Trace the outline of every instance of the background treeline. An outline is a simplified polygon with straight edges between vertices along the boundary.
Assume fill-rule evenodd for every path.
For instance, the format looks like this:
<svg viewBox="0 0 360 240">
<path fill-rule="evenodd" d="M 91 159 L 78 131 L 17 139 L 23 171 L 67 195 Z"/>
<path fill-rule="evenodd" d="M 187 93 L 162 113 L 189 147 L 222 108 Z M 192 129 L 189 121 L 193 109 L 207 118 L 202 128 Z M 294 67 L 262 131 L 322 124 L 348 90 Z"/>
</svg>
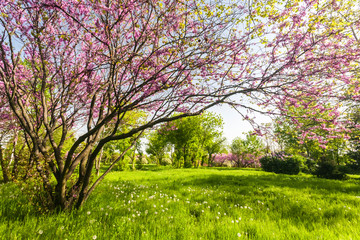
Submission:
<svg viewBox="0 0 360 240">
<path fill-rule="evenodd" d="M 296 174 L 300 172 L 308 173 L 327 178 L 345 179 L 347 173 L 356 173 L 360 171 L 360 152 L 359 131 L 354 130 L 353 125 L 349 125 L 347 129 L 330 135 L 325 126 L 310 118 L 299 118 L 295 121 L 302 121 L 301 127 L 289 117 L 277 117 L 271 125 L 272 134 L 265 138 L 252 132 L 245 133 L 243 137 L 236 137 L 231 143 L 227 142 L 222 132 L 224 123 L 220 116 L 210 112 L 206 112 L 201 115 L 181 119 L 163 124 L 147 133 L 133 144 L 134 139 L 128 139 L 107 143 L 97 158 L 95 170 L 98 175 L 102 164 L 108 165 L 118 161 L 115 169 L 119 170 L 136 169 L 141 169 L 145 164 L 168 165 L 178 168 L 187 168 L 204 166 L 213 167 L 243 167 L 262 168 L 263 170 L 277 173 Z M 37 167 L 31 160 L 30 144 L 25 133 L 17 127 L 1 132 L 0 155 L 2 178 L 4 182 L 15 181 L 25 181 L 30 177 L 37 177 Z M 144 120 L 146 116 L 140 112 L 135 112 L 123 120 L 123 128 L 118 131 L 125 131 L 132 126 Z M 347 118 L 356 123 L 360 122 L 360 111 L 353 111 L 346 114 Z M 65 143 L 69 146 L 64 146 L 65 155 L 76 138 L 74 133 Z M 320 141 L 314 138 L 315 134 L 329 137 L 327 141 Z M 326 118 L 327 112 L 321 112 L 318 117 Z M 301 109 L 297 108 L 298 114 L 302 114 Z M 304 132 L 307 132 L 307 136 L 304 140 Z M 103 134 L 107 134 L 106 128 Z"/>
</svg>

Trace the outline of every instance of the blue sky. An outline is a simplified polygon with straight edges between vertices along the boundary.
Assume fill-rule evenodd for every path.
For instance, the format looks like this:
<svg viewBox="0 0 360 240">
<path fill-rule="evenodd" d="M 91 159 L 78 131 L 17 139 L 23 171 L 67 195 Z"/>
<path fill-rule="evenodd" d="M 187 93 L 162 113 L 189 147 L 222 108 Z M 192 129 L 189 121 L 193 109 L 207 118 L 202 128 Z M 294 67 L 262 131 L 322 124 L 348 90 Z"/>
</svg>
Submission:
<svg viewBox="0 0 360 240">
<path fill-rule="evenodd" d="M 253 129 L 250 123 L 244 120 L 243 119 L 241 115 L 234 109 L 230 107 L 227 105 L 219 105 L 214 107 L 209 110 L 211 112 L 216 113 L 222 116 L 224 123 L 224 130 L 223 128 L 224 135 L 227 139 L 227 142 L 230 144 L 233 139 L 237 137 L 241 137 L 245 135 L 243 133 L 249 132 L 247 131 L 252 131 Z M 256 117 L 256 121 L 259 125 L 261 123 L 270 122 L 270 118 L 263 115 L 257 114 Z"/>
</svg>

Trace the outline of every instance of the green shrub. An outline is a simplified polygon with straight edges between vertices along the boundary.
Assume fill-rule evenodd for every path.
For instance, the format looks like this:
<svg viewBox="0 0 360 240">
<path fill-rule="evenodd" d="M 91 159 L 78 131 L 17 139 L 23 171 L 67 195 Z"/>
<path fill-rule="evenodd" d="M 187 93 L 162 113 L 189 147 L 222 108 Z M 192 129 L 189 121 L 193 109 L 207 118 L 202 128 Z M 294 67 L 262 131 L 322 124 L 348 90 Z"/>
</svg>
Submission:
<svg viewBox="0 0 360 240">
<path fill-rule="evenodd" d="M 316 171 L 316 167 L 317 165 L 315 160 L 308 158 L 306 158 L 301 168 L 301 171 L 304 173 L 312 174 Z"/>
<path fill-rule="evenodd" d="M 299 173 L 301 169 L 304 165 L 304 163 L 306 160 L 305 158 L 299 155 L 294 155 L 290 157 L 288 157 L 286 158 L 284 162 L 283 160 L 283 173 L 291 174 L 295 175 Z"/>
<path fill-rule="evenodd" d="M 128 159 L 126 157 L 122 157 L 122 159 L 116 164 L 115 169 L 115 170 L 120 171 L 124 171 L 129 169 L 128 163 L 129 163 Z M 120 155 L 121 154 L 114 154 L 112 157 L 112 161 L 116 161 Z"/>
<path fill-rule="evenodd" d="M 299 173 L 301 168 L 304 164 L 303 164 L 305 160 L 306 159 L 301 156 L 297 155 L 289 156 L 282 152 L 278 152 L 280 153 L 274 153 L 271 155 L 265 156 L 260 159 L 260 162 L 263 169 L 264 170 L 268 172 L 273 172 L 277 173 L 290 174 L 295 175 Z"/>
<path fill-rule="evenodd" d="M 314 173 L 317 177 L 329 179 L 333 179 L 342 180 L 349 178 L 348 177 L 345 173 L 339 170 L 339 166 L 338 166 L 332 161 L 322 160 L 318 165 Z"/>
</svg>

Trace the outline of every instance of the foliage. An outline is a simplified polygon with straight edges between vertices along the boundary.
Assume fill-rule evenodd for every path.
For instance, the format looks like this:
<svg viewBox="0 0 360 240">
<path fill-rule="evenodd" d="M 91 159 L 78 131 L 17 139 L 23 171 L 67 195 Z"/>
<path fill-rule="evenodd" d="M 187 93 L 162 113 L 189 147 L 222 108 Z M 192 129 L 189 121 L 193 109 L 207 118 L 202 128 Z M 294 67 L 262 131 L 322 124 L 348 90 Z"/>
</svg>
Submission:
<svg viewBox="0 0 360 240">
<path fill-rule="evenodd" d="M 213 158 L 213 163 L 216 167 L 231 166 L 232 161 L 234 160 L 236 156 L 231 153 L 219 153 L 221 154 L 216 154 Z"/>
<path fill-rule="evenodd" d="M 163 159 L 166 157 L 167 147 L 168 149 L 166 137 L 162 134 L 161 134 L 157 131 L 153 131 L 149 134 L 148 139 L 148 141 L 146 149 L 146 153 L 149 154 L 152 159 L 154 159 L 157 165 L 167 165 L 168 163 Z"/>
<path fill-rule="evenodd" d="M 264 150 L 264 145 L 260 138 L 256 135 L 252 134 L 254 133 L 248 132 L 246 136 L 245 140 L 242 139 L 238 137 L 233 140 L 231 146 L 231 152 L 236 157 L 231 160 L 233 160 L 233 164 L 237 166 L 238 167 L 255 167 L 259 166 L 258 161 L 259 163 L 259 157 Z"/>
<path fill-rule="evenodd" d="M 173 151 L 172 158 L 173 166 L 180 167 L 190 168 L 194 166 L 199 166 L 204 164 L 205 160 L 210 160 L 210 165 L 213 160 L 212 155 L 217 152 L 222 150 L 222 145 L 225 140 L 222 137 L 222 130 L 223 122 L 221 117 L 209 112 L 206 112 L 200 115 L 181 119 L 163 125 L 156 131 L 150 134 L 148 146 L 146 151 L 160 163 L 169 151 Z"/>
<path fill-rule="evenodd" d="M 332 158 L 338 163 L 342 162 L 343 158 L 347 149 L 348 129 L 342 128 L 337 128 L 338 117 L 340 114 L 337 109 L 329 104 L 318 105 L 322 103 L 309 99 L 307 101 L 299 100 L 298 101 L 308 102 L 306 107 L 298 104 L 295 100 L 286 104 L 286 111 L 291 116 L 284 116 L 276 118 L 275 128 L 275 132 L 278 141 L 282 149 L 286 152 L 293 154 L 301 154 L 305 155 L 309 158 L 319 161 L 322 156 L 327 155 Z M 309 113 L 310 108 L 312 112 Z"/>
<path fill-rule="evenodd" d="M 336 162 L 323 160 L 324 161 L 319 162 L 314 173 L 317 177 L 330 179 L 334 179 L 341 180 L 348 179 L 348 177 L 344 172 L 340 171 L 339 166 L 335 163 Z"/>
<path fill-rule="evenodd" d="M 298 155 L 287 155 L 283 152 L 278 152 L 274 153 L 270 154 L 272 155 L 267 155 L 259 159 L 262 167 L 265 171 L 278 173 L 289 174 L 295 175 L 299 173 L 303 164 L 304 164 L 305 159 L 302 157 Z"/>
</svg>

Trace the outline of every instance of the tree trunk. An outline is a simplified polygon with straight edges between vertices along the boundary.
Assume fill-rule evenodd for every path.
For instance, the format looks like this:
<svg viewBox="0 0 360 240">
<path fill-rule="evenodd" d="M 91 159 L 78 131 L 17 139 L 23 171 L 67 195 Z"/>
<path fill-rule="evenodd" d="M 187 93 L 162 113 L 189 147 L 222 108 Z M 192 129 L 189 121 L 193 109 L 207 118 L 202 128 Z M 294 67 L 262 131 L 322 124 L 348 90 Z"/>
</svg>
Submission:
<svg viewBox="0 0 360 240">
<path fill-rule="evenodd" d="M 132 159 L 132 170 L 135 170 L 136 154 L 136 148 L 137 144 L 135 143 L 133 156 Z"/>
<path fill-rule="evenodd" d="M 3 160 L 3 155 L 2 146 L 0 143 L 0 162 L 2 170 L 3 176 L 3 181 L 6 183 L 10 181 L 8 169 L 8 165 L 6 164 L 4 158 Z"/>
<path fill-rule="evenodd" d="M 99 176 L 100 172 L 100 168 L 103 152 L 103 148 L 100 153 L 100 155 L 101 156 L 97 157 L 95 164 L 96 171 L 96 175 Z"/>
</svg>

